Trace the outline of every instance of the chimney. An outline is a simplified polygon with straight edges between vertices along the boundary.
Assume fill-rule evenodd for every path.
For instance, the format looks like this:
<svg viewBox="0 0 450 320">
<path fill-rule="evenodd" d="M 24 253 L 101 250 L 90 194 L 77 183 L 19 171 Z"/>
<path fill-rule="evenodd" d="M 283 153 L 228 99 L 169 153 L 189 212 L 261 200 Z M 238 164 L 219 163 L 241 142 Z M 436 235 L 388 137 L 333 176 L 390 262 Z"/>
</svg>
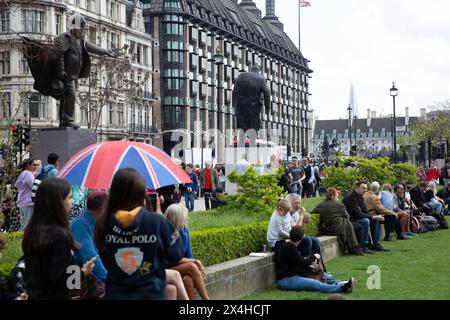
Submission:
<svg viewBox="0 0 450 320">
<path fill-rule="evenodd" d="M 262 17 L 262 14 L 261 10 L 259 10 L 253 0 L 244 0 L 238 5 L 240 6 L 246 10 L 256 15 L 260 18 Z"/>
<path fill-rule="evenodd" d="M 367 127 L 370 127 L 371 121 L 371 109 L 368 108 L 367 111 Z"/>
<path fill-rule="evenodd" d="M 426 120 L 427 118 L 426 108 L 421 108 L 420 111 L 420 117 Z"/>
<path fill-rule="evenodd" d="M 409 124 L 409 107 L 405 107 L 405 126 L 408 126 Z"/>
<path fill-rule="evenodd" d="M 371 118 L 377 118 L 377 114 L 376 111 L 371 111 Z"/>
<path fill-rule="evenodd" d="M 266 17 L 273 16 L 275 16 L 275 0 L 266 0 Z"/>
<path fill-rule="evenodd" d="M 284 27 L 283 23 L 279 21 L 278 17 L 275 14 L 275 0 L 266 0 L 266 14 L 264 18 L 263 18 L 267 23 L 271 24 L 279 29 L 283 31 Z"/>
</svg>

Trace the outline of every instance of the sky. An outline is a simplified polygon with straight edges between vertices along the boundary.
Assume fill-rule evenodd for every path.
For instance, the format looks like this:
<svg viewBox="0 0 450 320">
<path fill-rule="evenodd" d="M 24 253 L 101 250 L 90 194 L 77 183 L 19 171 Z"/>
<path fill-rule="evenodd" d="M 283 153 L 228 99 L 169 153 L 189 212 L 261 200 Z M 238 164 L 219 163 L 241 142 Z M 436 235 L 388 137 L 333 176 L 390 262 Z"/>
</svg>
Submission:
<svg viewBox="0 0 450 320">
<path fill-rule="evenodd" d="M 421 109 L 450 98 L 450 20 L 448 16 L 450 9 L 450 0 L 309 0 L 311 7 L 301 8 L 301 50 L 304 57 L 310 60 L 309 67 L 314 71 L 310 80 L 310 107 L 319 119 L 329 119 L 346 118 L 348 114 L 346 110 L 350 101 L 350 89 L 352 82 L 358 106 L 358 116 L 364 119 L 367 115 L 367 108 L 385 116 L 393 113 L 393 100 L 389 92 L 393 81 L 398 89 L 396 100 L 396 115 L 405 115 L 405 107 L 409 107 L 409 116 L 419 116 Z M 294 43 L 298 45 L 298 0 L 276 0 L 276 14 L 284 24 L 284 29 Z M 265 16 L 265 0 L 253 0 Z"/>
</svg>

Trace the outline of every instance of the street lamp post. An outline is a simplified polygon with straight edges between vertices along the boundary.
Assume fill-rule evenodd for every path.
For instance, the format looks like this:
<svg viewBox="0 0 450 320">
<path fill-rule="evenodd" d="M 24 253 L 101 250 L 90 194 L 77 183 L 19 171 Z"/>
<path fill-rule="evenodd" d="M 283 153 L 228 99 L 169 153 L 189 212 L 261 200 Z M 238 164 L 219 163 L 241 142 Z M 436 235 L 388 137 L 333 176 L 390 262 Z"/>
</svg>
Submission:
<svg viewBox="0 0 450 320">
<path fill-rule="evenodd" d="M 354 115 L 353 120 L 354 118 L 354 129 L 355 145 L 354 154 L 356 157 L 357 153 L 356 155 L 357 147 L 357 117 L 358 119 L 357 115 Z"/>
<path fill-rule="evenodd" d="M 223 118 L 223 113 L 221 99 L 221 89 L 222 77 L 221 66 L 223 65 L 224 61 L 224 56 L 221 52 L 220 48 L 218 47 L 217 46 L 216 52 L 213 57 L 217 66 L 218 79 L 217 90 L 217 117 L 218 115 L 217 127 L 219 132 L 219 136 L 220 138 L 223 130 L 224 132 L 222 124 Z M 218 160 L 220 159 L 219 155 L 222 155 L 221 151 L 222 145 L 222 137 L 218 142 L 217 151 L 218 151 L 216 156 Z"/>
<path fill-rule="evenodd" d="M 347 109 L 348 113 L 348 126 L 349 146 L 349 155 L 351 155 L 352 143 L 351 124 L 352 126 L 351 121 L 352 121 L 351 114 L 352 109 L 350 103 Z"/>
<path fill-rule="evenodd" d="M 397 163 L 397 152 L 396 133 L 396 121 L 395 102 L 395 98 L 398 94 L 398 90 L 395 86 L 395 82 L 394 81 L 392 87 L 390 90 L 390 94 L 393 98 L 393 129 L 394 147 L 394 163 Z"/>
</svg>

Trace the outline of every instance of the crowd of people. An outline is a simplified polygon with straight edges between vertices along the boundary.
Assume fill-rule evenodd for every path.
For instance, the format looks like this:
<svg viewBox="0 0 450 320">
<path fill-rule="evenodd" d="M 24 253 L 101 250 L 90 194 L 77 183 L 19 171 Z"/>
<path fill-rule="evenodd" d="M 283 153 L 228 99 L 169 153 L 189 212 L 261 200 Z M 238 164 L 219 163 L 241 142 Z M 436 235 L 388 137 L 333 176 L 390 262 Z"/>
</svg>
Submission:
<svg viewBox="0 0 450 320">
<path fill-rule="evenodd" d="M 157 190 L 147 190 L 143 177 L 135 169 L 127 168 L 117 171 L 108 190 L 86 190 L 55 177 L 59 168 L 59 156 L 53 153 L 48 155 L 47 164 L 43 168 L 40 161 L 31 158 L 26 160 L 14 185 L 17 190 L 18 225 L 14 223 L 14 216 L 10 215 L 2 228 L 7 231 L 24 231 L 22 246 L 23 254 L 9 277 L 8 289 L 0 282 L 0 299 L 178 299 L 182 300 L 195 299 L 198 294 L 204 301 L 209 299 L 205 284 L 205 267 L 192 253 L 188 223 L 188 212 L 193 210 L 198 191 L 205 197 L 205 208 L 210 209 L 222 204 L 218 193 L 223 192 L 225 172 L 223 164 L 212 167 L 210 161 L 205 161 L 205 168 L 200 170 L 191 164 L 179 164 L 191 178 L 191 183 L 164 187 Z M 333 187 L 321 191 L 326 198 L 310 211 L 320 215 L 319 229 L 321 234 L 338 236 L 338 240 L 345 253 L 360 256 L 388 251 L 380 241 L 410 240 L 418 234 L 439 229 L 449 229 L 445 217 L 450 203 L 450 157 L 438 176 L 432 171 L 422 176 L 422 168 L 417 171 L 421 179 L 416 186 L 400 184 L 393 186 L 387 183 L 382 186 L 376 181 L 360 181 L 342 198 L 340 192 Z M 354 278 L 339 282 L 328 273 L 324 264 L 319 239 L 305 234 L 304 226 L 311 222 L 311 216 L 302 205 L 302 198 L 315 196 L 320 188 L 321 168 L 310 164 L 308 158 L 281 163 L 271 156 L 270 163 L 264 166 L 260 163 L 255 164 L 261 174 L 286 164 L 280 183 L 288 192 L 288 197 L 279 200 L 269 222 L 266 241 L 274 253 L 277 285 L 280 289 L 297 291 L 310 290 L 325 292 L 351 292 L 355 284 Z M 238 173 L 244 173 L 250 165 L 245 155 L 235 166 Z M 79 286 L 68 287 L 68 279 L 79 269 Z M 0 236 L 0 260 L 7 243 Z M 446 182 L 445 186 L 437 190 L 437 184 Z M 385 235 L 382 240 L 382 223 Z"/>
<path fill-rule="evenodd" d="M 339 244 L 345 253 L 361 256 L 378 252 L 391 251 L 382 245 L 380 241 L 410 240 L 418 234 L 439 229 L 449 229 L 444 216 L 449 213 L 445 206 L 450 204 L 450 179 L 438 192 L 436 182 L 424 179 L 415 186 L 399 184 L 393 188 L 388 182 L 382 186 L 376 181 L 371 182 L 361 181 L 356 183 L 354 189 L 348 192 L 342 199 L 339 191 L 333 187 L 326 189 L 326 199 L 310 211 L 320 215 L 319 229 L 320 234 L 337 236 Z M 297 192 L 291 192 L 286 199 L 280 199 L 270 220 L 267 232 L 267 242 L 271 250 L 275 252 L 275 259 L 277 286 L 281 289 L 299 291 L 308 290 L 326 292 L 351 292 L 355 283 L 352 277 L 347 281 L 339 281 L 331 277 L 327 272 L 321 256 L 320 244 L 317 238 L 305 236 L 303 226 L 310 222 L 310 216 L 301 205 L 301 198 Z M 295 180 L 299 175 L 291 171 L 286 174 L 291 174 Z M 381 224 L 384 225 L 384 238 L 382 239 Z M 299 183 L 292 191 L 298 191 Z M 446 159 L 446 165 L 450 164 L 450 159 Z"/>
<path fill-rule="evenodd" d="M 56 177 L 59 166 L 58 156 L 50 153 L 48 164 L 38 171 L 35 159 L 27 159 L 14 185 L 18 191 L 17 201 L 19 208 L 20 224 L 17 229 L 24 231 L 22 246 L 23 255 L 9 277 L 8 286 L 0 282 L 1 299 L 30 299 L 34 300 L 73 299 L 157 299 L 182 300 L 195 299 L 197 294 L 203 299 L 209 299 L 205 284 L 205 269 L 201 261 L 196 259 L 192 251 L 188 226 L 188 215 L 191 198 L 186 195 L 196 193 L 198 184 L 192 171 L 193 165 L 187 164 L 186 169 L 192 180 L 192 184 L 164 187 L 157 190 L 147 190 L 143 177 L 135 170 L 130 168 L 121 169 L 115 174 L 108 192 L 101 190 L 84 190 Z M 68 287 L 69 280 L 77 275 L 79 269 L 79 286 Z M 176 195 L 179 189 L 185 194 L 186 207 Z M 0 256 L 7 244 L 5 238 L 0 238 Z M 205 174 L 213 184 L 216 175 L 212 171 Z M 79 200 L 75 203 L 75 192 L 79 192 Z M 79 211 L 81 206 L 81 212 L 71 216 L 71 212 Z M 219 186 L 214 184 L 212 190 Z"/>
</svg>

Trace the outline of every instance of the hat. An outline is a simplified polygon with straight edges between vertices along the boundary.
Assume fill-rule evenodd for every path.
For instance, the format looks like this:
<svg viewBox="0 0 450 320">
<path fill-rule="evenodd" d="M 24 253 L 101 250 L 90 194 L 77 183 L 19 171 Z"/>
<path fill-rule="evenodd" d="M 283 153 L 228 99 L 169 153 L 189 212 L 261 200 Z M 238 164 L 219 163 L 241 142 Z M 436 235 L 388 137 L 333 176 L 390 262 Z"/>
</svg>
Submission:
<svg viewBox="0 0 450 320">
<path fill-rule="evenodd" d="M 55 79 L 51 82 L 50 86 L 51 96 L 57 99 L 62 97 L 65 91 L 65 84 L 59 79 Z"/>
</svg>

